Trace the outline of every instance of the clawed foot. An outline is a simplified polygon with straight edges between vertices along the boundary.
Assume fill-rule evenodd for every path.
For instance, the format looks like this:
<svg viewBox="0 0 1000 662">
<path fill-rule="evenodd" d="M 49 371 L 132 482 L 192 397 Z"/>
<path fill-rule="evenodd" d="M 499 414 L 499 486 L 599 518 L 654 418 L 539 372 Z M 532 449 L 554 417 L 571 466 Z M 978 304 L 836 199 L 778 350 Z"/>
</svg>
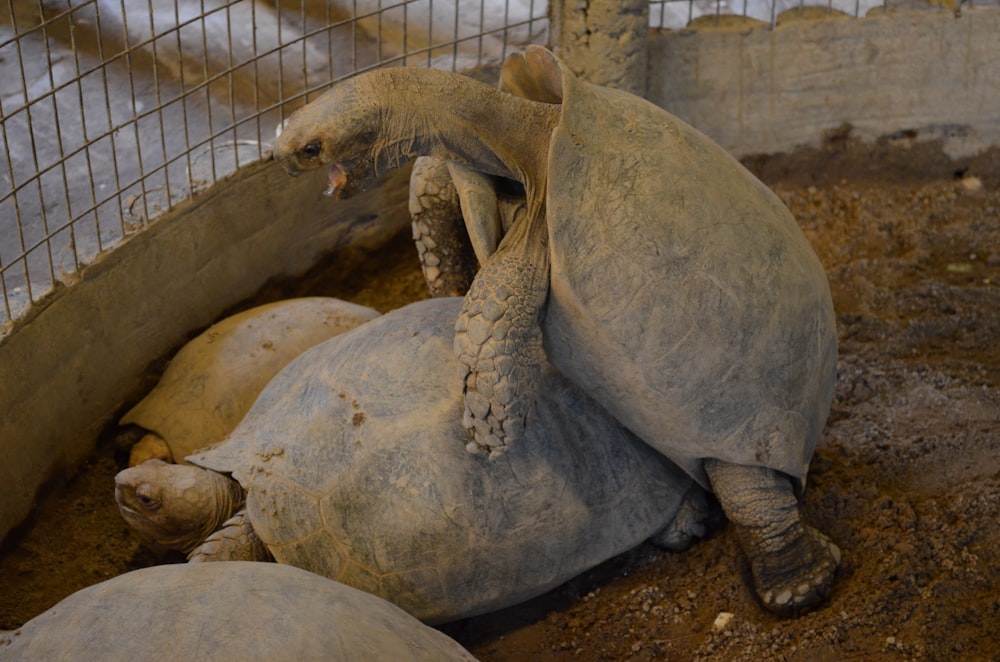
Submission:
<svg viewBox="0 0 1000 662">
<path fill-rule="evenodd" d="M 841 557 L 840 549 L 825 535 L 810 526 L 804 526 L 803 534 L 795 545 L 784 554 L 753 559 L 752 567 L 758 594 L 765 608 L 780 615 L 797 615 L 809 610 L 826 600 L 830 593 L 832 585 Z"/>
<path fill-rule="evenodd" d="M 735 529 L 743 549 L 750 561 L 757 593 L 766 609 L 781 615 L 797 615 L 817 606 L 828 597 L 840 559 L 840 550 L 823 534 L 802 522 L 791 479 L 777 471 L 764 467 L 738 465 L 708 458 L 704 465 L 716 495 Z"/>
<path fill-rule="evenodd" d="M 508 232 L 477 275 L 464 299 L 455 327 L 454 348 L 462 381 L 465 405 L 463 424 L 474 438 L 466 447 L 471 451 L 489 450 L 491 458 L 501 454 L 522 437 L 534 408 L 541 380 L 541 369 L 545 358 L 542 341 L 541 325 L 549 284 L 549 265 L 544 207 L 539 204 L 532 205 L 530 199 L 527 207 L 521 207 Z"/>
</svg>

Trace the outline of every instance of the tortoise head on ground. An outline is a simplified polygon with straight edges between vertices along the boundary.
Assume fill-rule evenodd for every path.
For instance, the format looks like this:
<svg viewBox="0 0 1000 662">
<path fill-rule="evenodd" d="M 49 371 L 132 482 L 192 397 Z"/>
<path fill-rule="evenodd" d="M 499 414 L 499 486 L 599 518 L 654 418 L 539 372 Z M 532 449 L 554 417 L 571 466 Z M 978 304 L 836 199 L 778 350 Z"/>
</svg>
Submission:
<svg viewBox="0 0 1000 662">
<path fill-rule="evenodd" d="M 187 553 L 220 528 L 226 520 L 243 507 L 245 495 L 239 484 L 219 474 L 188 464 L 173 464 L 154 458 L 145 461 L 120 473 L 116 479 L 115 497 L 122 515 L 126 521 L 143 540 L 157 548 L 181 551 Z"/>
<path fill-rule="evenodd" d="M 169 564 L 133 571 L 78 591 L 14 631 L 0 634 L 0 649 L 4 660 L 10 661 L 175 660 L 217 659 L 236 660 L 341 660 L 474 661 L 473 657 L 454 641 L 378 597 L 293 567 L 259 563 L 227 563 L 223 564 Z"/>
<path fill-rule="evenodd" d="M 120 420 L 120 425 L 137 427 L 143 435 L 130 451 L 130 467 L 152 458 L 182 462 L 184 457 L 224 438 L 240 420 L 269 380 L 286 364 L 311 346 L 377 317 L 379 313 L 373 309 L 333 298 L 308 297 L 285 300 L 259 306 L 225 318 L 191 340 L 173 357 L 155 388 Z"/>
<path fill-rule="evenodd" d="M 492 460 L 463 450 L 461 386 L 451 349 L 453 320 L 461 305 L 460 299 L 432 299 L 407 306 L 308 350 L 274 378 L 237 428 L 222 444 L 188 459 L 197 467 L 148 462 L 118 474 L 115 495 L 128 522 L 140 522 L 146 535 L 166 523 L 170 529 L 161 536 L 196 560 L 271 557 L 383 596 L 426 622 L 438 623 L 490 611 L 529 599 L 646 540 L 679 550 L 705 534 L 721 515 L 705 491 L 678 468 L 623 429 L 606 411 L 552 370 L 546 369 L 536 422 L 525 436 L 521 452 Z M 202 503 L 207 514 L 193 519 L 188 537 L 177 535 L 174 501 L 185 518 L 191 503 Z M 196 471 L 207 485 L 196 488 Z"/>
<path fill-rule="evenodd" d="M 514 181 L 524 188 L 524 204 L 473 282 L 456 321 L 455 345 L 464 395 L 463 423 L 475 436 L 470 448 L 500 455 L 527 434 L 545 358 L 631 430 L 717 494 L 750 559 L 758 594 L 766 608 L 792 614 L 819 604 L 830 592 L 840 551 L 800 519 L 799 504 L 809 464 L 829 412 L 835 378 L 837 341 L 832 301 L 824 270 L 798 225 L 779 199 L 721 147 L 677 118 L 637 96 L 581 82 L 544 48 L 531 47 L 508 58 L 501 73 L 507 93 L 451 73 L 413 69 L 372 71 L 338 85 L 293 115 L 274 148 L 274 157 L 291 173 L 332 163 L 337 185 L 367 178 L 412 156 L 431 155 L 485 175 Z M 466 225 L 480 226 L 486 206 L 462 208 Z"/>
</svg>

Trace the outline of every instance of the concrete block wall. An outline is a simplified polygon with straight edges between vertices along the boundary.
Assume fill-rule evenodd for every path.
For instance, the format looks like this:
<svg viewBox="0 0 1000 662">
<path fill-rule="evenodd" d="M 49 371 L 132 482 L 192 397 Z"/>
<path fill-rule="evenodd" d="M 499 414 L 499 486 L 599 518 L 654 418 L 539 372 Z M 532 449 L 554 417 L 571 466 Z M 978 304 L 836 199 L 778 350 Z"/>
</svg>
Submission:
<svg viewBox="0 0 1000 662">
<path fill-rule="evenodd" d="M 820 146 L 825 135 L 850 128 L 851 137 L 867 142 L 898 133 L 914 141 L 938 140 L 951 158 L 966 157 L 1000 143 L 1000 7 L 964 7 L 959 14 L 925 5 L 906 8 L 872 10 L 862 19 L 835 13 L 825 16 L 809 13 L 797 20 L 797 9 L 785 12 L 774 30 L 757 21 L 726 21 L 716 28 L 707 18 L 695 29 L 652 33 L 649 44 L 648 98 L 701 130 L 739 157 Z"/>
</svg>

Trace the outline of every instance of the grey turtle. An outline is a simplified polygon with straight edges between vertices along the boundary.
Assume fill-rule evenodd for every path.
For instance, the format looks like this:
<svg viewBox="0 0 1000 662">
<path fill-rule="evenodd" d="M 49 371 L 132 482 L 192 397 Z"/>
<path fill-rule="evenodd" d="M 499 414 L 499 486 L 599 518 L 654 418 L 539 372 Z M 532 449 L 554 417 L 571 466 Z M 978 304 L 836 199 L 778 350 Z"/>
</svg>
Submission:
<svg viewBox="0 0 1000 662">
<path fill-rule="evenodd" d="M 255 307 L 223 319 L 190 341 L 172 358 L 157 385 L 119 421 L 121 426 L 137 426 L 144 434 L 132 448 L 129 463 L 131 467 L 150 458 L 182 462 L 185 456 L 219 441 L 237 425 L 268 381 L 288 362 L 313 345 L 377 317 L 379 313 L 373 309 L 334 298 L 306 297 L 280 301 Z"/>
<path fill-rule="evenodd" d="M 462 300 L 441 298 L 414 303 L 313 348 L 289 364 L 267 386 L 242 422 L 222 444 L 188 459 L 198 467 L 149 461 L 116 476 L 116 496 L 123 516 L 141 535 L 188 552 L 191 560 L 270 559 L 300 567 L 391 600 L 425 622 L 440 623 L 497 609 L 527 600 L 648 539 L 673 549 L 682 549 L 707 531 L 721 513 L 710 505 L 707 494 L 681 470 L 631 435 L 601 408 L 552 370 L 545 369 L 535 423 L 524 437 L 520 451 L 494 460 L 464 452 L 461 389 L 452 348 L 453 324 Z"/>
<path fill-rule="evenodd" d="M 473 657 L 456 642 L 380 598 L 293 567 L 258 563 L 164 565 L 132 571 L 76 592 L 16 630 L 0 634 L 0 657 L 9 662 L 56 660 L 67 662 L 158 660 L 231 660 L 271 662 L 278 660 L 395 660 L 417 662 L 474 661 Z"/>
<path fill-rule="evenodd" d="M 456 324 L 455 344 L 465 385 L 465 423 L 475 434 L 475 445 L 498 455 L 523 435 L 538 391 L 543 356 L 630 429 L 717 494 L 749 557 L 759 598 L 766 607 L 780 613 L 796 613 L 819 604 L 830 592 L 841 552 L 825 536 L 801 522 L 798 500 L 832 400 L 837 352 L 834 311 L 824 270 L 797 224 L 778 198 L 718 145 L 669 113 L 631 94 L 580 82 L 545 48 L 531 47 L 505 60 L 502 77 L 509 94 L 446 72 L 417 69 L 383 69 L 345 80 L 294 114 L 274 146 L 273 156 L 291 174 L 329 164 L 336 194 L 343 197 L 365 187 L 374 175 L 417 156 L 432 156 L 523 186 L 524 208 L 474 280 Z M 489 203 L 486 215 L 464 205 L 465 222 L 473 227 L 497 216 Z"/>
</svg>

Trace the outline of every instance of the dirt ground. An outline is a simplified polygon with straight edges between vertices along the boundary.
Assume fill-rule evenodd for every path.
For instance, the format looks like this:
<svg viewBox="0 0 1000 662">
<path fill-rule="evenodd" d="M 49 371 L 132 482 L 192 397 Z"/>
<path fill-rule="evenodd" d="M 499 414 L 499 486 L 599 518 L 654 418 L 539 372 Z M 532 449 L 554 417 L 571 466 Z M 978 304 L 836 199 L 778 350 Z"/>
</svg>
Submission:
<svg viewBox="0 0 1000 662">
<path fill-rule="evenodd" d="M 762 611 L 749 588 L 748 566 L 727 529 L 683 553 L 665 553 L 646 544 L 527 604 L 443 627 L 482 660 L 1000 660 L 1000 305 L 1000 171 L 997 160 L 953 166 L 918 150 L 855 154 L 854 166 L 835 139 L 827 148 L 798 156 L 752 160 L 750 164 L 791 208 L 827 268 L 838 316 L 841 355 L 836 395 L 828 425 L 813 461 L 804 504 L 805 517 L 842 547 L 843 564 L 829 604 L 811 614 L 783 621 Z M 0 629 L 15 627 L 76 589 L 140 566 L 179 558 L 156 559 L 133 539 L 114 507 L 112 478 L 122 459 L 107 440 L 71 483 L 51 489 L 34 516 L 6 545 L 0 562 Z M 312 293 L 336 295 L 387 310 L 425 295 L 413 250 L 404 236 L 375 263 L 351 271 L 350 281 L 320 269 L 298 285 Z M 276 286 L 262 296 L 272 299 L 288 289 Z"/>
</svg>

